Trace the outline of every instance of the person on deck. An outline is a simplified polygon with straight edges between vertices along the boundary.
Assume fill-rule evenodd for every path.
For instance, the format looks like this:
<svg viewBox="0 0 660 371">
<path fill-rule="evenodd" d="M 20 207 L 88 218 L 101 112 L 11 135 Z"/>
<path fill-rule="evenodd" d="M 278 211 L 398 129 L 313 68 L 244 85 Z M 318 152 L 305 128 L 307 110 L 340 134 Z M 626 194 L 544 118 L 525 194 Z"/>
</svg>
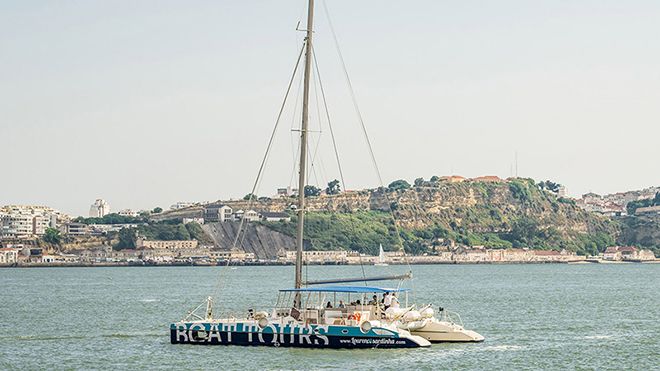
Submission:
<svg viewBox="0 0 660 371">
<path fill-rule="evenodd" d="M 331 309 L 329 308 L 333 308 L 332 303 L 329 301 L 328 300 L 326 307 L 326 308 Z"/>
<path fill-rule="evenodd" d="M 344 300 L 340 300 L 338 307 L 338 308 L 342 308 L 342 309 L 346 307 L 343 301 Z"/>
<path fill-rule="evenodd" d="M 386 310 L 391 306 L 392 302 L 392 297 L 389 292 L 386 292 L 384 296 L 383 301 L 384 309 Z"/>
<path fill-rule="evenodd" d="M 371 299 L 368 303 L 368 305 L 376 305 L 378 304 L 378 300 L 377 295 L 373 295 L 372 301 Z"/>
<path fill-rule="evenodd" d="M 397 309 L 401 306 L 400 305 L 398 298 L 397 298 L 395 293 L 393 293 L 391 297 L 391 307 L 395 309 Z"/>
</svg>

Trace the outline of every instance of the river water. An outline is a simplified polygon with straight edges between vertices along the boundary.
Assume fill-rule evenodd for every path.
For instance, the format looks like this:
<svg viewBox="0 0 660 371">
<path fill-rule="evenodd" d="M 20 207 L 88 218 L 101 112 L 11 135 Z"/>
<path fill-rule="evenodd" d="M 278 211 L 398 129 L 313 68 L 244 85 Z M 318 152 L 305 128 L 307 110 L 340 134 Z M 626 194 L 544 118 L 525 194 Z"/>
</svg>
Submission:
<svg viewBox="0 0 660 371">
<path fill-rule="evenodd" d="M 386 350 L 319 350 L 257 347 L 173 345 L 169 343 L 168 327 L 214 291 L 219 277 L 222 294 L 219 298 L 223 309 L 242 312 L 249 307 L 264 309 L 274 304 L 277 289 L 290 287 L 293 276 L 293 267 L 143 267 L 0 269 L 0 369 L 250 369 L 559 369 L 658 369 L 660 365 L 660 265 L 648 264 L 548 265 L 450 265 L 414 266 L 416 303 L 432 302 L 460 313 L 467 328 L 473 329 L 486 337 L 485 342 L 477 344 L 439 344 L 427 349 Z M 362 268 L 354 266 L 325 266 L 307 268 L 309 278 L 362 276 Z M 406 267 L 364 267 L 366 274 L 403 272 Z"/>
</svg>

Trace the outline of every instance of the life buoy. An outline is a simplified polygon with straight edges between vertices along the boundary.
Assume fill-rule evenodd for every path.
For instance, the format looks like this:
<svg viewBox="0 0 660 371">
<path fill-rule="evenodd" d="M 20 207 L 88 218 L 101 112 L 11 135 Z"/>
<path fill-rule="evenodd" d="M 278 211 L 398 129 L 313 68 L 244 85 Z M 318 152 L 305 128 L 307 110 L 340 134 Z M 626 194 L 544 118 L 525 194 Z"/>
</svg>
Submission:
<svg viewBox="0 0 660 371">
<path fill-rule="evenodd" d="M 357 312 L 357 313 L 352 314 L 348 316 L 349 321 L 350 320 L 354 320 L 358 322 L 360 321 L 361 317 L 361 313 Z"/>
</svg>

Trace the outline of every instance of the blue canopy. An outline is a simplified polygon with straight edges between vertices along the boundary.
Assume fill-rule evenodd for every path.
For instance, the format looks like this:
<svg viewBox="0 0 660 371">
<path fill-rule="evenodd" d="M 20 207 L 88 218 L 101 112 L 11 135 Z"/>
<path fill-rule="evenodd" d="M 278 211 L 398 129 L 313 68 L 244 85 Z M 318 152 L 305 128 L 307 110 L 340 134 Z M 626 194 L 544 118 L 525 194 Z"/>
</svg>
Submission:
<svg viewBox="0 0 660 371">
<path fill-rule="evenodd" d="M 407 288 L 387 288 L 364 286 L 321 286 L 317 287 L 310 287 L 295 289 L 296 288 L 284 289 L 278 290 L 281 292 L 330 292 L 353 293 L 375 293 L 398 292 L 406 292 L 411 290 Z"/>
</svg>

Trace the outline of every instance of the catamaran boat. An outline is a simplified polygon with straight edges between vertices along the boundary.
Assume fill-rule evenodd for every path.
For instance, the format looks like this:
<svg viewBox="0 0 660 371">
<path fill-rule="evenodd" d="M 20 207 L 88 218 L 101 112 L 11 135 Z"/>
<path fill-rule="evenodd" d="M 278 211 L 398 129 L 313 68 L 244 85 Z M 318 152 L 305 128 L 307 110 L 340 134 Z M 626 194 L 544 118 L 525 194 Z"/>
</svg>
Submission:
<svg viewBox="0 0 660 371">
<path fill-rule="evenodd" d="M 412 278 L 412 273 L 371 277 L 345 278 L 303 281 L 303 246 L 305 207 L 305 192 L 298 192 L 296 252 L 294 287 L 281 289 L 275 305 L 267 311 L 246 310 L 242 316 L 228 315 L 218 319 L 214 315 L 214 301 L 210 296 L 181 320 L 170 325 L 170 339 L 172 344 L 238 345 L 327 348 L 404 348 L 427 347 L 433 342 L 450 341 L 480 341 L 484 338 L 470 330 L 464 330 L 461 324 L 453 320 L 443 311 L 437 320 L 432 306 L 426 306 L 418 310 L 414 304 L 409 305 L 408 300 L 409 289 L 402 288 L 402 282 Z M 314 0 L 309 0 L 306 35 L 287 93 L 290 89 L 304 51 L 304 66 L 302 123 L 300 131 L 300 159 L 298 169 L 298 189 L 304 190 L 306 183 L 307 137 L 308 133 L 310 80 L 311 74 Z M 270 149 L 269 145 L 247 203 L 251 204 Z M 404 296 L 404 306 L 400 308 L 398 298 L 395 305 L 387 308 L 384 304 L 386 295 Z M 368 282 L 377 281 L 400 282 L 394 287 L 367 286 Z M 236 247 L 245 221 L 243 217 L 234 241 Z M 380 251 L 381 265 L 385 265 L 382 245 Z M 349 286 L 357 283 L 364 283 L 364 286 Z"/>
<path fill-rule="evenodd" d="M 388 266 L 388 265 L 385 261 L 385 254 L 381 244 L 380 246 L 379 244 L 379 252 L 378 261 L 373 265 L 378 266 Z"/>
<path fill-rule="evenodd" d="M 432 344 L 421 336 L 413 335 L 407 330 L 398 327 L 398 322 L 385 319 L 386 315 L 378 303 L 368 302 L 373 296 L 389 292 L 403 293 L 405 289 L 358 286 L 322 286 L 314 287 L 284 289 L 280 290 L 277 301 L 271 312 L 261 311 L 254 313 L 250 310 L 243 319 L 232 318 L 212 319 L 212 300 L 207 298 L 207 317 L 201 317 L 193 311 L 186 320 L 171 325 L 171 343 L 204 344 L 279 346 L 287 347 L 340 348 L 404 348 L 427 347 Z"/>
</svg>

